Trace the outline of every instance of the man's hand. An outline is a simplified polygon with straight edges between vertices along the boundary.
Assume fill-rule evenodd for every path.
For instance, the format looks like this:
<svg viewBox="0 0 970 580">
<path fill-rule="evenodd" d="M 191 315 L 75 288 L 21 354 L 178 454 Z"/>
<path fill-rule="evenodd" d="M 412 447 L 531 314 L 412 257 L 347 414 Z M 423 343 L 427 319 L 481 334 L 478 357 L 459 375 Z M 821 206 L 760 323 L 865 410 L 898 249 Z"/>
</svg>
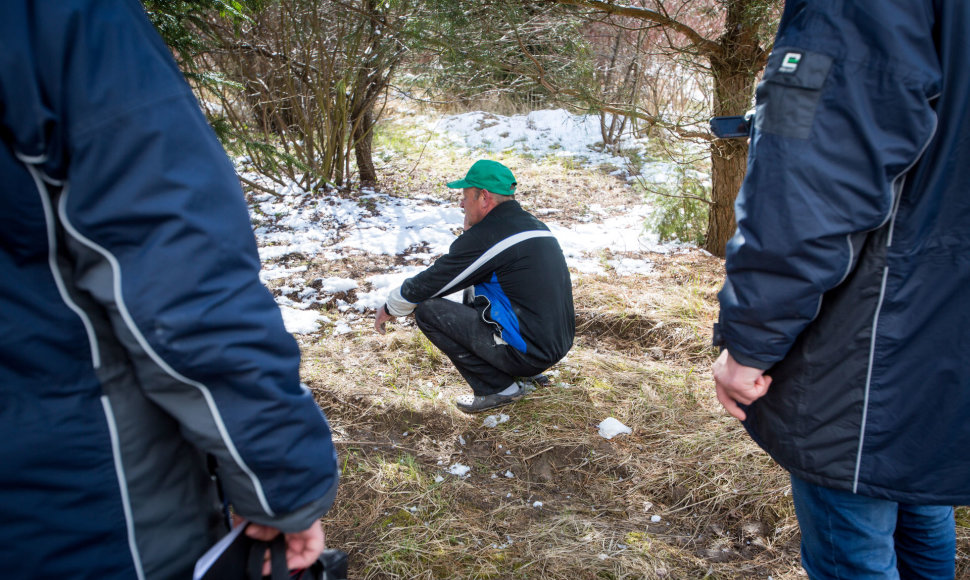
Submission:
<svg viewBox="0 0 970 580">
<path fill-rule="evenodd" d="M 317 520 L 306 530 L 300 532 L 284 534 L 286 542 L 286 557 L 288 570 L 299 570 L 311 566 L 319 557 L 325 547 L 325 538 L 320 521 Z M 250 523 L 245 532 L 248 537 L 263 541 L 270 541 L 280 533 L 278 529 L 272 527 Z M 269 559 L 269 551 L 267 550 L 262 572 L 264 576 L 271 575 L 271 563 Z"/>
<path fill-rule="evenodd" d="M 390 314 L 388 314 L 384 306 L 382 306 L 377 309 L 375 320 L 375 330 L 380 334 L 385 334 L 385 323 L 393 318 Z"/>
<path fill-rule="evenodd" d="M 749 405 L 766 393 L 771 383 L 771 377 L 763 374 L 763 370 L 742 365 L 733 359 L 727 350 L 723 350 L 711 369 L 716 387 L 717 397 L 722 406 L 733 416 L 743 421 L 747 416 L 737 403 Z"/>
</svg>

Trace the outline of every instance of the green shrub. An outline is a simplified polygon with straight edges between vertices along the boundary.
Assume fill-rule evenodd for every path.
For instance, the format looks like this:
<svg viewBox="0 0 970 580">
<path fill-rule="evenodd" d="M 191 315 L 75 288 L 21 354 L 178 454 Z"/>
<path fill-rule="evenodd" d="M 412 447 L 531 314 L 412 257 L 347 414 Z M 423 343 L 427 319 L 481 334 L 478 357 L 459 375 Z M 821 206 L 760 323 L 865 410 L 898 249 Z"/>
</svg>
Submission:
<svg viewBox="0 0 970 580">
<path fill-rule="evenodd" d="M 657 233 L 661 242 L 672 241 L 686 242 L 701 246 L 705 243 L 710 205 L 710 186 L 708 177 L 688 165 L 679 164 L 674 166 L 673 179 L 665 183 L 643 184 L 647 201 L 655 207 L 646 222 L 647 227 Z"/>
</svg>

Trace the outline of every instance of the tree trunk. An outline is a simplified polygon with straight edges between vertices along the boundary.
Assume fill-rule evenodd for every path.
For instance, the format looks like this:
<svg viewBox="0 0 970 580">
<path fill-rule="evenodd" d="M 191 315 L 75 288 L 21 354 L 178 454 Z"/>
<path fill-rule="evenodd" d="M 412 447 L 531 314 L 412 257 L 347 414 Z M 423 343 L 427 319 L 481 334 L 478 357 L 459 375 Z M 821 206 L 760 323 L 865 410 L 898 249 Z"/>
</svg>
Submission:
<svg viewBox="0 0 970 580">
<path fill-rule="evenodd" d="M 709 211 L 705 250 L 719 257 L 724 257 L 727 242 L 735 232 L 736 224 L 734 205 L 735 198 L 746 173 L 746 165 L 747 143 L 739 139 L 716 140 L 711 147 L 712 177 L 712 204 Z"/>
<path fill-rule="evenodd" d="M 377 184 L 377 176 L 372 157 L 373 119 L 373 115 L 370 109 L 366 109 L 357 124 L 356 123 L 353 139 L 355 146 L 355 151 L 358 170 L 361 184 L 371 186 Z"/>
<path fill-rule="evenodd" d="M 713 112 L 715 116 L 728 115 L 742 115 L 751 107 L 757 75 L 764 65 L 765 54 L 758 40 L 759 25 L 750 18 L 750 6 L 759 0 L 733 0 L 728 4 L 724 35 L 718 40 L 723 50 L 718 54 L 711 55 L 710 62 L 714 85 Z M 713 142 L 711 148 L 712 176 L 712 204 L 710 208 L 705 249 L 716 256 L 724 257 L 727 243 L 736 230 L 734 203 L 746 172 L 748 144 L 745 139 L 720 139 Z"/>
<path fill-rule="evenodd" d="M 748 145 L 746 139 L 719 139 L 712 142 L 711 149 L 712 184 L 711 201 L 705 245 L 705 249 L 716 256 L 724 257 L 726 244 L 736 229 L 734 203 L 746 172 L 746 166 Z M 711 67 L 715 70 L 715 96 L 714 111 L 715 115 L 739 115 L 749 108 L 750 101 L 743 103 L 737 103 L 745 96 L 749 99 L 753 93 L 754 75 L 733 74 L 726 78 L 717 74 L 718 64 Z"/>
<path fill-rule="evenodd" d="M 706 250 L 719 257 L 724 257 L 726 245 L 736 228 L 734 202 L 745 175 L 748 145 L 746 139 L 719 139 L 712 142 L 711 149 L 712 182 L 711 201 L 705 245 Z M 712 59 L 715 88 L 714 93 L 714 115 L 740 115 L 750 108 L 755 78 L 755 72 L 744 72 L 745 65 L 733 54 L 724 59 Z"/>
</svg>

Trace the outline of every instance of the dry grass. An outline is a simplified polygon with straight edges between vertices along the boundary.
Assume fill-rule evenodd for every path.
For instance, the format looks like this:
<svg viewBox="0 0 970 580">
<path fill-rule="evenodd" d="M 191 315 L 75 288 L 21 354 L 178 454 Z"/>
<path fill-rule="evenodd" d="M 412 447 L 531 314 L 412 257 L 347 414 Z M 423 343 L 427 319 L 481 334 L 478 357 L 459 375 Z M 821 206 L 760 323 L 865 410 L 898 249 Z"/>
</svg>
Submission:
<svg viewBox="0 0 970 580">
<path fill-rule="evenodd" d="M 551 371 L 555 383 L 500 411 L 510 418 L 494 428 L 483 427 L 483 418 L 458 412 L 450 401 L 468 389 L 450 363 L 408 322 L 395 324 L 385 337 L 369 330 L 370 318 L 358 322 L 356 332 L 336 337 L 327 332 L 303 338 L 304 376 L 331 421 L 343 470 L 336 505 L 325 521 L 329 544 L 350 552 L 351 579 L 440 578 L 635 579 L 805 579 L 798 562 L 798 533 L 786 476 L 717 405 L 708 371 L 715 354 L 709 345 L 723 263 L 699 250 L 680 254 L 627 256 L 652 261 L 653 272 L 639 277 L 573 275 L 578 333 L 573 351 Z M 635 201 L 634 194 L 611 177 L 522 158 L 498 157 L 513 169 L 527 193 L 519 199 L 528 208 L 555 207 L 558 222 L 581 219 L 589 200 L 618 208 Z M 442 184 L 463 174 L 471 159 L 425 147 L 386 166 L 382 190 L 395 195 L 447 195 Z M 360 279 L 387 266 L 371 256 L 308 264 L 308 277 L 341 275 Z M 597 424 L 611 415 L 634 430 L 608 441 L 597 434 Z M 959 511 L 960 575 L 967 575 L 968 515 Z M 472 468 L 464 478 L 445 472 L 455 462 Z"/>
<path fill-rule="evenodd" d="M 554 384 L 503 410 L 510 419 L 494 428 L 482 427 L 483 417 L 469 417 L 455 410 L 450 400 L 467 389 L 449 363 L 408 323 L 383 337 L 367 332 L 305 344 L 305 377 L 326 410 L 337 435 L 343 470 L 342 486 L 335 509 L 326 519 L 330 543 L 350 551 L 357 578 L 704 578 L 798 577 L 796 531 L 785 477 L 716 406 L 707 372 L 712 357 L 706 334 L 693 328 L 709 322 L 716 275 L 681 278 L 681 263 L 700 262 L 702 272 L 717 272 L 717 260 L 695 251 L 679 260 L 665 258 L 652 275 L 641 279 L 589 278 L 575 285 L 580 327 L 574 351 L 554 369 Z M 598 435 L 597 424 L 611 415 L 633 429 L 633 434 L 606 440 Z M 472 468 L 464 479 L 445 472 L 456 462 Z M 661 288 L 677 288 L 666 297 Z M 703 302 L 685 309 L 684 302 Z"/>
</svg>

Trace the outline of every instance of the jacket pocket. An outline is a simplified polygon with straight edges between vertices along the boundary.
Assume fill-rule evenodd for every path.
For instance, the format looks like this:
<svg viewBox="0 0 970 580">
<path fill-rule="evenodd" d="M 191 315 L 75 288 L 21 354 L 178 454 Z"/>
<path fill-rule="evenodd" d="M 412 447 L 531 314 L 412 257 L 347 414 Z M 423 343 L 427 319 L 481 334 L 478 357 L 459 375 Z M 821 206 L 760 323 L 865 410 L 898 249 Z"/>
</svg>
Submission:
<svg viewBox="0 0 970 580">
<path fill-rule="evenodd" d="M 764 77 L 757 90 L 757 106 L 755 120 L 755 131 L 799 139 L 809 138 L 823 88 L 834 59 L 826 55 L 790 47 L 776 47 L 769 58 Z"/>
</svg>

